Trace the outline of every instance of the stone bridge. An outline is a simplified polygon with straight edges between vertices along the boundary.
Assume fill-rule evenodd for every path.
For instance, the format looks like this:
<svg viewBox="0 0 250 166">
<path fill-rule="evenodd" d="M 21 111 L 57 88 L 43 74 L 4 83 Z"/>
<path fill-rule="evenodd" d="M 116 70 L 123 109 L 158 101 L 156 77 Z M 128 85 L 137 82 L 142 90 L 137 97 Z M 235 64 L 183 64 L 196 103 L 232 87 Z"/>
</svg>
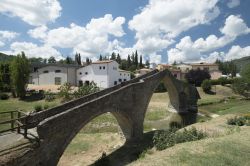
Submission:
<svg viewBox="0 0 250 166">
<path fill-rule="evenodd" d="M 197 102 L 199 95 L 195 87 L 174 78 L 168 70 L 160 71 L 161 72 L 155 70 L 147 74 L 111 88 L 106 89 L 93 94 L 88 95 L 61 105 L 41 112 L 31 114 L 26 118 L 29 130 L 36 129 L 38 141 L 26 151 L 21 154 L 11 153 L 4 156 L 6 160 L 6 165 L 28 165 L 26 166 L 39 165 L 52 166 L 57 164 L 64 151 L 71 141 L 82 128 L 93 119 L 105 113 L 110 112 L 116 119 L 127 140 L 133 140 L 140 139 L 143 134 L 143 125 L 144 119 L 149 102 L 154 91 L 162 80 L 168 91 L 170 100 L 169 105 L 169 111 L 173 112 L 172 125 L 187 125 L 195 122 L 197 111 Z"/>
</svg>

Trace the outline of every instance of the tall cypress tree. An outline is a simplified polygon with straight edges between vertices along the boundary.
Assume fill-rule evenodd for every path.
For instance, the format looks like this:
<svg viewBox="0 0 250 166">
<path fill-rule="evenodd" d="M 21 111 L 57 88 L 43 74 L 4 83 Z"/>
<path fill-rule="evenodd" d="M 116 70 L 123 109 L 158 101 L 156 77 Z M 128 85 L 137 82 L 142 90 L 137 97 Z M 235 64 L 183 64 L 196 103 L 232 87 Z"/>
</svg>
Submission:
<svg viewBox="0 0 250 166">
<path fill-rule="evenodd" d="M 113 52 L 112 52 L 110 60 L 116 60 L 116 54 Z"/>
<path fill-rule="evenodd" d="M 103 59 L 102 55 L 100 53 L 99 61 L 102 61 Z"/>
<path fill-rule="evenodd" d="M 138 64 L 138 54 L 136 49 L 134 60 L 135 58 L 134 63 L 137 68 Z"/>
<path fill-rule="evenodd" d="M 141 69 L 143 66 L 142 59 L 142 55 L 140 55 L 140 59 L 139 66 Z"/>
<path fill-rule="evenodd" d="M 127 60 L 127 67 L 128 69 L 131 65 L 131 60 L 130 55 L 128 55 Z"/>
<path fill-rule="evenodd" d="M 120 64 L 121 64 L 121 58 L 118 52 L 116 59 L 117 63 Z"/>
</svg>

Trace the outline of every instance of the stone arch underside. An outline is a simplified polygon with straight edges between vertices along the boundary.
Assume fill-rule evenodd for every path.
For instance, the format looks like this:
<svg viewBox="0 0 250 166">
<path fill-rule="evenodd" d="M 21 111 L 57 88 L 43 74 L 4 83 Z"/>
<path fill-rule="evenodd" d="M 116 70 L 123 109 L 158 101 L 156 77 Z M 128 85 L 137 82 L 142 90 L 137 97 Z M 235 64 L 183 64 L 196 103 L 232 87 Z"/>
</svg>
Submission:
<svg viewBox="0 0 250 166">
<path fill-rule="evenodd" d="M 143 133 L 143 124 L 146 111 L 150 100 L 156 87 L 157 87 L 162 79 L 169 92 L 170 102 L 175 111 L 188 113 L 188 111 L 195 111 L 197 99 L 191 93 L 195 90 L 189 85 L 185 84 L 175 79 L 168 70 L 155 73 L 137 82 L 127 85 L 104 95 L 87 102 L 45 119 L 38 124 L 37 128 L 37 132 L 39 136 L 40 142 L 39 146 L 30 151 L 18 160 L 19 165 L 56 165 L 67 146 L 79 131 L 89 122 L 96 117 L 105 113 L 110 112 L 113 114 L 116 119 L 126 138 L 127 139 L 137 139 L 141 137 Z M 181 104 L 181 100 L 185 100 L 184 104 Z M 193 96 L 195 100 L 190 100 Z"/>
</svg>

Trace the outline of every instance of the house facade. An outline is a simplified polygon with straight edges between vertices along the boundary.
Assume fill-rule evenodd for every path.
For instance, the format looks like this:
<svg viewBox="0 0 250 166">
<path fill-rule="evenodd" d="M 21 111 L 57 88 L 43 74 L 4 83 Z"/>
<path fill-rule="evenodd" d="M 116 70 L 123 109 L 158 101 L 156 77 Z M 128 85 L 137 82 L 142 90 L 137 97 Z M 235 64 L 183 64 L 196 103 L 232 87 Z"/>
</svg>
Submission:
<svg viewBox="0 0 250 166">
<path fill-rule="evenodd" d="M 60 64 L 49 64 L 44 66 L 37 68 L 39 67 L 34 67 L 32 68 L 33 72 L 30 73 L 29 82 L 30 84 L 39 85 L 61 85 L 65 83 L 69 83 L 74 86 L 76 85 L 76 71 L 78 67 L 77 66 L 73 66 Z"/>
<path fill-rule="evenodd" d="M 77 71 L 77 85 L 80 86 L 84 84 L 88 84 L 91 82 L 92 82 L 96 83 L 98 87 L 103 88 L 108 88 L 119 84 L 126 81 L 130 80 L 131 74 L 130 76 L 130 72 L 119 70 L 119 65 L 116 61 L 108 60 L 106 61 L 100 61 L 94 62 L 86 67 L 80 68 Z"/>
</svg>

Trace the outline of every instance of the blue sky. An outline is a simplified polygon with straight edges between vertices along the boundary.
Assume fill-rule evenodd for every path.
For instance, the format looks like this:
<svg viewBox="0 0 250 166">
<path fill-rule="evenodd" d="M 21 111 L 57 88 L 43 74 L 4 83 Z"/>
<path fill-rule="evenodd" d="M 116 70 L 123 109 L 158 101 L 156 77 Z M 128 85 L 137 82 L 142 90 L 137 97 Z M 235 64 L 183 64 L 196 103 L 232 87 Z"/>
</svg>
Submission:
<svg viewBox="0 0 250 166">
<path fill-rule="evenodd" d="M 114 51 L 121 54 L 124 59 L 133 51 L 138 50 L 139 54 L 143 55 L 144 60 L 148 59 L 152 62 L 160 63 L 187 62 L 194 62 L 203 61 L 212 62 L 217 59 L 228 60 L 239 58 L 250 55 L 250 12 L 248 8 L 250 5 L 250 0 L 188 0 L 128 0 L 124 1 L 112 0 L 36 0 L 26 0 L 24 4 L 18 0 L 0 0 L 0 52 L 4 52 L 10 54 L 16 54 L 23 51 L 30 57 L 41 57 L 46 58 L 53 56 L 59 59 L 69 56 L 74 56 L 75 52 L 80 52 L 83 58 L 88 57 L 95 61 L 100 54 L 107 55 Z"/>
</svg>

